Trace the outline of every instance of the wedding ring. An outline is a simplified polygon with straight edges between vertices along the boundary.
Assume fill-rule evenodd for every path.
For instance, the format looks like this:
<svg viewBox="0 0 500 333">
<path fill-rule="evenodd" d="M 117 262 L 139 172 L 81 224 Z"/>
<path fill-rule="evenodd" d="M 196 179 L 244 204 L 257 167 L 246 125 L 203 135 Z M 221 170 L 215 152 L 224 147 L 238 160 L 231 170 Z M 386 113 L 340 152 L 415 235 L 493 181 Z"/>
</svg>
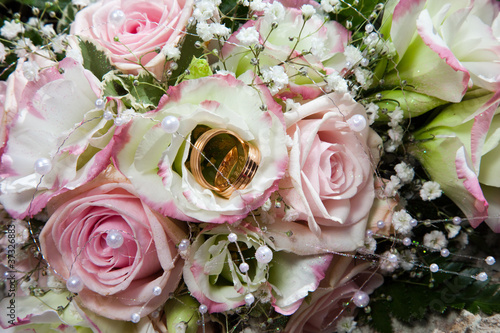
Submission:
<svg viewBox="0 0 500 333">
<path fill-rule="evenodd" d="M 242 139 L 239 135 L 232 131 L 224 129 L 210 129 L 201 134 L 194 144 L 190 154 L 190 165 L 191 171 L 196 181 L 201 185 L 213 191 L 217 194 L 228 199 L 235 190 L 244 189 L 252 180 L 258 168 L 260 161 L 260 152 L 254 145 Z M 214 157 L 221 153 L 222 159 Z"/>
</svg>

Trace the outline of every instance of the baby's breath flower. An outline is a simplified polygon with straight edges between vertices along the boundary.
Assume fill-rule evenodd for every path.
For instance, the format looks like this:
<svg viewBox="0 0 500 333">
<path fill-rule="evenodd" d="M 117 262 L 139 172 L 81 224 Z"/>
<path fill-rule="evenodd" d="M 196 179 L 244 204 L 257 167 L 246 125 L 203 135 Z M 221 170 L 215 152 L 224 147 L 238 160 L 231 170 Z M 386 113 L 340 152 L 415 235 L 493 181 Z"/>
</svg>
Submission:
<svg viewBox="0 0 500 333">
<path fill-rule="evenodd" d="M 398 190 L 402 187 L 401 180 L 396 176 L 392 175 L 389 182 L 385 183 L 384 191 L 384 195 L 387 197 L 394 197 L 397 193 Z"/>
<path fill-rule="evenodd" d="M 412 220 L 411 214 L 410 216 L 406 211 L 407 210 L 401 210 L 393 213 L 392 221 L 392 225 L 393 225 L 395 230 L 400 233 L 403 234 L 407 234 L 411 231 L 412 227 L 409 222 Z"/>
<path fill-rule="evenodd" d="M 178 47 L 174 47 L 176 46 L 170 44 L 166 44 L 162 49 L 161 51 L 164 56 L 168 59 L 176 60 L 180 59 L 181 53 Z"/>
<path fill-rule="evenodd" d="M 433 231 L 424 235 L 424 246 L 440 251 L 441 249 L 446 247 L 448 243 L 446 237 L 443 232 L 436 230 Z"/>
<path fill-rule="evenodd" d="M 242 28 L 236 36 L 242 45 L 246 46 L 250 46 L 255 44 L 259 42 L 259 34 L 255 27 L 251 27 L 247 28 Z"/>
<path fill-rule="evenodd" d="M 339 319 L 336 326 L 336 332 L 339 333 L 352 333 L 356 327 L 357 323 L 358 322 L 354 321 L 354 317 L 348 316 L 344 316 Z"/>
<path fill-rule="evenodd" d="M 311 5 L 307 4 L 304 4 L 301 8 L 302 14 L 305 20 L 307 20 L 315 14 L 316 12 L 315 8 Z"/>
<path fill-rule="evenodd" d="M 371 85 L 372 81 L 372 73 L 370 70 L 358 67 L 354 69 L 354 73 L 356 78 L 356 81 L 360 84 L 362 88 L 366 89 Z"/>
<path fill-rule="evenodd" d="M 284 19 L 285 15 L 285 8 L 280 2 L 276 1 L 271 4 L 267 6 L 264 10 L 265 16 L 264 14 L 265 19 L 271 22 L 275 22 L 278 23 L 282 21 Z"/>
<path fill-rule="evenodd" d="M 20 58 L 24 57 L 27 53 L 35 50 L 36 49 L 32 41 L 28 38 L 21 38 L 16 42 L 15 51 L 14 51 L 18 57 L 19 58 Z"/>
<path fill-rule="evenodd" d="M 400 262 L 401 268 L 408 271 L 412 269 L 414 266 L 414 262 L 418 261 L 416 255 L 411 252 L 410 250 L 404 250 L 401 254 L 401 258 Z"/>
<path fill-rule="evenodd" d="M 401 162 L 394 167 L 395 172 L 396 170 L 397 175 L 401 180 L 402 184 L 406 184 L 412 181 L 414 177 L 414 172 L 413 168 L 404 162 Z"/>
<path fill-rule="evenodd" d="M 5 58 L 7 54 L 4 44 L 0 42 L 0 63 L 4 62 Z"/>
<path fill-rule="evenodd" d="M 340 1 L 338 0 L 321 0 L 321 7 L 326 13 L 332 12 L 336 13 L 336 12 L 340 11 L 341 7 Z"/>
<path fill-rule="evenodd" d="M 47 24 L 43 26 L 40 31 L 41 31 L 42 34 L 47 37 L 51 37 L 56 35 L 56 33 L 53 27 L 53 24 Z"/>
<path fill-rule="evenodd" d="M 398 106 L 396 106 L 395 110 L 388 114 L 391 120 L 389 123 L 390 128 L 391 127 L 395 127 L 401 123 L 401 122 L 404 118 L 404 113 L 402 109 Z"/>
<path fill-rule="evenodd" d="M 327 88 L 330 90 L 341 93 L 346 93 L 348 92 L 348 88 L 347 81 L 341 76 L 337 73 L 333 73 L 325 77 L 325 78 L 327 84 Z"/>
<path fill-rule="evenodd" d="M 207 20 L 212 17 L 215 12 L 217 8 L 215 4 L 211 1 L 207 0 L 203 0 L 196 2 L 195 8 L 193 12 L 193 16 L 198 22 L 202 22 Z"/>
<path fill-rule="evenodd" d="M 348 68 L 352 68 L 355 65 L 359 63 L 363 59 L 363 55 L 359 49 L 352 45 L 348 45 L 344 50 L 344 54 L 346 58 L 346 63 Z"/>
<path fill-rule="evenodd" d="M 261 0 L 254 0 L 248 3 L 247 1 L 247 6 L 249 6 L 252 11 L 261 11 L 265 9 L 267 4 L 267 3 Z"/>
<path fill-rule="evenodd" d="M 445 228 L 448 232 L 448 239 L 451 239 L 457 236 L 461 229 L 461 225 L 447 224 L 446 223 Z"/>
<path fill-rule="evenodd" d="M 389 260 L 389 256 L 393 254 L 398 255 L 394 253 L 390 251 L 385 251 L 381 256 L 379 260 L 380 262 L 380 269 L 385 273 L 391 273 L 395 271 L 399 266 L 399 256 L 398 256 L 398 260 L 392 261 Z"/>
<path fill-rule="evenodd" d="M 262 77 L 264 82 L 270 83 L 269 88 L 272 94 L 275 94 L 287 84 L 288 84 L 288 76 L 284 71 L 283 67 L 279 66 L 274 66 L 272 67 L 267 67 L 262 70 Z"/>
<path fill-rule="evenodd" d="M 370 102 L 370 103 L 366 105 L 366 110 L 369 122 L 369 125 L 372 125 L 379 116 L 378 113 L 379 107 L 377 104 Z"/>
<path fill-rule="evenodd" d="M 31 81 L 38 80 L 39 75 L 38 74 L 40 68 L 38 64 L 35 62 L 29 61 L 25 61 L 22 66 L 23 74 L 27 80 Z"/>
<path fill-rule="evenodd" d="M 439 183 L 432 181 L 426 181 L 422 186 L 420 193 L 422 200 L 426 201 L 430 201 L 440 197 L 442 194 Z"/>
<path fill-rule="evenodd" d="M 7 39 L 12 39 L 16 37 L 20 33 L 24 31 L 24 29 L 21 23 L 17 23 L 14 19 L 10 21 L 5 21 L 3 22 L 3 26 L 0 30 L 0 35 Z"/>
<path fill-rule="evenodd" d="M 363 246 L 357 249 L 358 252 L 364 254 L 372 254 L 375 252 L 377 243 L 376 244 L 376 240 L 372 237 L 365 237 L 364 244 Z"/>
</svg>

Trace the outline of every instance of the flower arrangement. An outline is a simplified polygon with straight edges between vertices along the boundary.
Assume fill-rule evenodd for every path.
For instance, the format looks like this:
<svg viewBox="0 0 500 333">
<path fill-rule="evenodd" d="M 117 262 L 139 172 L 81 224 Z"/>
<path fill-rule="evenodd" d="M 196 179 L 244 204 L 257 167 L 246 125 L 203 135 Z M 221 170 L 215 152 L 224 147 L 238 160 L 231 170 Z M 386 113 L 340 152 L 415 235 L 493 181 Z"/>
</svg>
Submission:
<svg viewBox="0 0 500 333">
<path fill-rule="evenodd" d="M 0 138 L 1 269 L 0 325 L 6 331 L 153 332 L 358 332 L 370 328 L 381 333 L 396 331 L 394 320 L 409 326 L 433 314 L 460 310 L 489 315 L 500 312 L 498 245 L 500 227 L 499 138 L 500 118 L 500 2 L 493 0 L 280 0 L 54 0 L 3 1 L 0 53 Z"/>
</svg>

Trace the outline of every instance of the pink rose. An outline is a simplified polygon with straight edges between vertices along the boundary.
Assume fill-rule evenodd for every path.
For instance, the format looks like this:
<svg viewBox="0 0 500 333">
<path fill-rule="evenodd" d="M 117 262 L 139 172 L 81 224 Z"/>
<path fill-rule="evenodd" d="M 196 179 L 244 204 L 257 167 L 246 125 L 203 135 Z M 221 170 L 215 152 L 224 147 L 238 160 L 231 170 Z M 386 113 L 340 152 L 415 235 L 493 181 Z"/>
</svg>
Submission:
<svg viewBox="0 0 500 333">
<path fill-rule="evenodd" d="M 369 214 L 375 197 L 373 173 L 379 157 L 378 146 L 382 143 L 380 138 L 368 125 L 359 131 L 352 130 L 348 124 L 354 119 L 366 119 L 365 109 L 347 94 L 332 93 L 318 98 L 299 107 L 297 111 L 285 113 L 288 134 L 294 139 L 290 154 L 288 176 L 279 183 L 279 193 L 282 197 L 284 204 L 295 211 L 294 219 L 298 223 L 279 222 L 273 224 L 269 227 L 278 246 L 303 255 L 331 251 L 352 251 L 363 245 L 363 241 Z M 294 235 L 289 237 L 289 231 Z"/>
<path fill-rule="evenodd" d="M 100 315 L 113 319 L 130 320 L 133 313 L 139 313 L 141 317 L 148 315 L 164 303 L 176 288 L 181 278 L 183 262 L 177 255 L 176 244 L 187 235 L 177 223 L 153 211 L 136 196 L 132 185 L 120 174 L 109 167 L 104 173 L 80 188 L 66 193 L 51 200 L 48 207 L 51 216 L 40 234 L 40 242 L 44 256 L 54 271 L 64 279 L 77 275 L 84 284 L 84 288 L 78 295 L 77 299 L 82 306 Z M 120 231 L 124 239 L 123 244 L 117 248 L 110 247 L 105 239 L 112 229 Z M 161 291 L 156 297 L 152 290 L 160 286 Z"/>
<path fill-rule="evenodd" d="M 154 51 L 158 48 L 162 48 L 166 45 L 176 46 L 185 33 L 185 29 L 192 12 L 193 0 L 103 0 L 89 6 L 79 12 L 71 26 L 71 33 L 96 41 L 106 49 L 113 63 L 117 68 L 126 73 L 136 74 L 144 67 L 160 79 L 165 68 L 166 60 L 164 54 Z"/>
<path fill-rule="evenodd" d="M 330 276 L 323 280 L 319 288 L 311 294 L 311 298 L 309 302 L 303 302 L 301 307 L 292 315 L 284 330 L 285 333 L 293 332 L 296 333 L 323 333 L 335 331 L 337 321 L 344 316 L 352 316 L 355 306 L 352 300 L 355 293 L 360 290 L 370 294 L 383 283 L 383 279 L 381 275 L 367 270 L 370 264 L 366 263 L 356 265 L 351 258 L 336 256 L 330 267 Z M 343 302 L 350 302 L 348 307 L 343 306 Z"/>
</svg>

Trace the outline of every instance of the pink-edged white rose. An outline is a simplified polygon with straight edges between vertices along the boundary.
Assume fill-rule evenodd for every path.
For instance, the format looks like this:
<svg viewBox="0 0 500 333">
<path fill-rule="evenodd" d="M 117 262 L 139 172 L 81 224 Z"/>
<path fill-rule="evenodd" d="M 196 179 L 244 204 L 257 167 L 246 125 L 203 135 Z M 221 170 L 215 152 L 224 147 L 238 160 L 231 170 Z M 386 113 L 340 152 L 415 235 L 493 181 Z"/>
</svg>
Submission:
<svg viewBox="0 0 500 333">
<path fill-rule="evenodd" d="M 66 193 L 51 200 L 48 206 L 50 217 L 39 236 L 43 255 L 54 271 L 66 280 L 71 276 L 78 276 L 84 284 L 83 290 L 78 293 L 77 301 L 84 307 L 106 318 L 130 321 L 132 313 L 139 313 L 142 318 L 149 314 L 165 303 L 171 293 L 176 289 L 181 277 L 183 261 L 177 254 L 176 244 L 187 235 L 178 223 L 162 216 L 151 209 L 136 196 L 133 186 L 120 174 L 112 168 L 108 169 L 92 181 L 73 191 Z M 118 231 L 123 236 L 123 244 L 118 247 L 109 245 L 106 239 L 109 233 Z M 155 287 L 161 287 L 158 295 L 152 294 Z"/>
<path fill-rule="evenodd" d="M 500 2 L 491 0 L 401 0 L 392 2 L 386 9 L 382 32 L 392 40 L 397 51 L 396 68 L 388 73 L 385 78 L 386 83 L 399 85 L 400 80 L 406 80 L 409 87 L 416 91 L 448 101 L 459 102 L 471 84 L 494 92 L 500 88 L 500 28 Z"/>
<path fill-rule="evenodd" d="M 187 24 L 193 9 L 193 0 L 103 0 L 92 4 L 77 13 L 71 27 L 71 33 L 98 43 L 106 50 L 113 64 L 124 73 L 138 74 L 144 68 L 153 73 L 156 77 L 161 78 L 165 69 L 166 61 L 165 55 L 157 51 L 162 49 L 166 45 L 176 46 L 185 34 Z"/>
<path fill-rule="evenodd" d="M 288 160 L 283 115 L 280 107 L 272 98 L 268 90 L 263 86 L 251 87 L 231 76 L 216 75 L 199 79 L 185 81 L 170 88 L 162 99 L 157 109 L 133 120 L 119 128 L 114 156 L 115 164 L 120 171 L 129 178 L 143 200 L 164 215 L 189 221 L 200 221 L 216 223 L 234 222 L 243 218 L 252 210 L 260 207 L 277 187 L 279 181 L 283 176 Z M 202 125 L 212 128 L 229 129 L 260 150 L 261 160 L 255 175 L 246 188 L 236 191 L 227 199 L 199 184 L 185 163 L 190 157 L 190 147 L 186 140 L 190 140 L 193 130 Z M 172 134 L 166 132 L 160 124 L 168 115 L 179 119 L 179 128 Z"/>
<path fill-rule="evenodd" d="M 429 123 L 415 133 L 415 143 L 411 145 L 410 152 L 418 158 L 432 179 L 439 183 L 444 194 L 454 201 L 466 216 L 473 227 L 477 227 L 484 219 L 493 231 L 500 232 L 500 225 L 498 217 L 500 213 L 500 183 L 498 175 L 500 171 L 500 166 L 498 157 L 500 153 L 499 139 L 500 127 L 500 92 L 492 93 L 481 89 L 467 93 L 463 101 L 445 108 Z"/>
<path fill-rule="evenodd" d="M 333 21 L 325 21 L 325 17 L 319 14 L 315 14 L 305 22 L 300 8 L 283 8 L 283 18 L 275 18 L 271 15 L 264 15 L 255 21 L 251 20 L 246 23 L 230 37 L 222 49 L 221 53 L 224 64 L 223 68 L 235 73 L 237 77 L 249 70 L 257 71 L 251 59 L 255 57 L 254 51 L 249 48 L 255 49 L 255 43 L 244 47 L 248 29 L 256 29 L 258 43 L 263 45 L 263 49 L 258 56 L 260 69 L 272 68 L 276 66 L 282 66 L 290 82 L 277 83 L 281 95 L 288 97 L 299 97 L 305 100 L 310 100 L 320 95 L 321 91 L 316 84 L 323 84 L 322 76 L 317 73 L 322 72 L 328 74 L 340 72 L 346 67 L 344 51 L 350 37 L 350 32 L 337 22 Z M 302 68 L 309 71 L 307 76 L 301 75 L 298 70 Z M 283 7 L 278 2 L 272 4 Z M 273 28 L 273 23 L 278 23 L 277 27 Z M 271 86 L 276 83 L 270 82 Z"/>
<path fill-rule="evenodd" d="M 318 289 L 311 294 L 311 298 L 309 302 L 304 302 L 300 308 L 292 315 L 284 330 L 285 333 L 324 333 L 333 332 L 337 329 L 336 324 L 342 317 L 351 316 L 356 309 L 352 299 L 355 293 L 360 290 L 368 294 L 370 294 L 384 282 L 382 276 L 369 270 L 370 263 L 357 264 L 350 258 L 336 256 L 332 261 L 329 270 L 329 274 L 321 283 Z M 350 302 L 347 307 L 343 306 L 345 302 Z"/>
<path fill-rule="evenodd" d="M 352 251 L 362 245 L 369 215 L 375 197 L 374 182 L 374 169 L 378 162 L 381 139 L 368 125 L 360 131 L 353 131 L 349 124 L 351 118 L 360 116 L 366 120 L 366 112 L 363 106 L 355 102 L 350 95 L 332 93 L 318 98 L 300 106 L 296 112 L 286 112 L 285 117 L 288 127 L 287 132 L 293 139 L 287 176 L 280 182 L 278 192 L 283 199 L 284 204 L 294 210 L 297 214 L 294 222 L 279 222 L 269 225 L 268 230 L 276 240 L 277 247 L 287 249 L 296 253 L 308 254 L 332 251 Z M 290 231 L 294 235 L 286 236 Z"/>
<path fill-rule="evenodd" d="M 0 183 L 0 201 L 4 207 L 12 216 L 20 218 L 39 212 L 53 196 L 81 185 L 96 176 L 109 164 L 110 149 L 107 145 L 111 140 L 114 131 L 108 131 L 112 124 L 102 118 L 103 110 L 96 108 L 95 102 L 101 95 L 100 82 L 92 73 L 84 69 L 81 64 L 68 57 L 57 65 L 40 71 L 38 80 L 28 82 L 20 94 L 16 91 L 13 95 L 20 96 L 16 103 L 17 109 L 13 120 L 7 124 L 7 141 L 3 148 L 1 158 L 0 175 L 3 179 Z M 35 169 L 35 165 L 42 161 L 46 168 Z"/>
<path fill-rule="evenodd" d="M 316 289 L 323 278 L 333 255 L 309 256 L 303 256 L 283 251 L 275 251 L 273 244 L 260 230 L 247 223 L 243 223 L 238 226 L 231 226 L 223 225 L 206 227 L 196 238 L 187 251 L 183 277 L 190 292 L 200 303 L 206 305 L 210 313 L 228 311 L 246 303 L 245 296 L 251 293 L 256 301 L 265 303 L 270 302 L 277 312 L 286 315 L 294 313 L 308 294 Z M 258 261 L 258 250 L 264 246 L 272 253 L 270 262 Z M 242 262 L 238 246 L 248 267 L 248 271 L 240 271 Z M 231 232 L 236 236 L 237 247 L 228 237 Z"/>
</svg>

